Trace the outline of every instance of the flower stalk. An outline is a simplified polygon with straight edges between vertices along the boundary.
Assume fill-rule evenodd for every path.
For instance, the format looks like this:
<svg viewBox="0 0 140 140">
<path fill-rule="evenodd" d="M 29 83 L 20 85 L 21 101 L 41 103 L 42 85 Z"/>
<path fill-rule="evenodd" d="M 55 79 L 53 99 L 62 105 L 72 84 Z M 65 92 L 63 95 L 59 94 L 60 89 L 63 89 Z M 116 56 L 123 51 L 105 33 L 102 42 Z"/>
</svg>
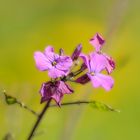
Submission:
<svg viewBox="0 0 140 140">
<path fill-rule="evenodd" d="M 39 125 L 42 119 L 49 107 L 51 100 L 52 99 L 48 100 L 48 101 L 43 109 L 38 117 L 36 122 L 32 128 L 32 129 L 27 139 L 27 140 L 31 140 L 33 137 L 35 133 L 35 132 Z"/>
</svg>

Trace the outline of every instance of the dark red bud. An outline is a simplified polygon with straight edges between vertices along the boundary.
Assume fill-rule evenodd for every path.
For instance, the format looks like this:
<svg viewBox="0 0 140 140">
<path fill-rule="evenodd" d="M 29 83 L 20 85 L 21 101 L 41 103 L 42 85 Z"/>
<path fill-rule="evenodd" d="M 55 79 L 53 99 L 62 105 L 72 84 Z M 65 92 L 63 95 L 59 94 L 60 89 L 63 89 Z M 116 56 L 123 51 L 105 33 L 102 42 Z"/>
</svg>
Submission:
<svg viewBox="0 0 140 140">
<path fill-rule="evenodd" d="M 86 75 L 88 74 L 85 74 L 75 80 L 75 82 L 82 84 L 85 84 L 89 82 L 90 80 L 88 76 Z"/>
</svg>

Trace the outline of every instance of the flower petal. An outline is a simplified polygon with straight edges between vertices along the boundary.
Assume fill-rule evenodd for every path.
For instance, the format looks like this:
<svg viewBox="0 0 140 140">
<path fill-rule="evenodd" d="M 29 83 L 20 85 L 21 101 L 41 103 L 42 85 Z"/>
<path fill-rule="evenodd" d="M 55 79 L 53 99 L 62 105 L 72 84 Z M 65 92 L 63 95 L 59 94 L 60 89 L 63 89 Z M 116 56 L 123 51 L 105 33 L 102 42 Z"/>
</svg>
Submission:
<svg viewBox="0 0 140 140">
<path fill-rule="evenodd" d="M 45 54 L 47 54 L 51 52 L 54 52 L 54 48 L 51 46 L 47 46 L 45 49 Z"/>
<path fill-rule="evenodd" d="M 59 93 L 59 90 L 57 90 L 54 92 L 56 93 L 51 96 L 56 102 L 60 107 L 60 103 L 62 99 L 63 95 L 60 91 Z"/>
<path fill-rule="evenodd" d="M 105 59 L 104 55 L 94 52 L 95 53 L 91 53 L 90 56 L 90 69 L 91 71 L 89 72 L 93 72 L 98 73 L 105 69 L 107 64 L 108 64 L 108 62 L 106 58 Z"/>
<path fill-rule="evenodd" d="M 58 60 L 57 58 L 57 63 L 56 68 L 63 71 L 67 71 L 65 72 L 69 71 L 69 70 L 72 65 L 72 59 L 68 56 L 60 56 Z"/>
<path fill-rule="evenodd" d="M 51 84 L 53 83 L 49 82 L 46 82 L 48 83 L 43 83 L 40 90 L 41 98 L 41 103 L 42 103 L 49 100 L 51 98 L 52 94 L 51 89 Z"/>
<path fill-rule="evenodd" d="M 52 65 L 51 64 L 44 54 L 38 51 L 39 52 L 35 52 L 34 54 L 34 58 L 36 63 L 37 68 L 42 71 L 48 70 L 48 69 L 52 68 Z"/>
<path fill-rule="evenodd" d="M 99 74 L 97 74 L 93 76 L 92 76 L 88 74 L 88 75 L 92 82 L 93 87 L 95 87 L 96 88 L 101 86 L 102 87 L 107 91 L 111 90 L 114 84 L 114 81 L 112 77 L 107 75 L 101 74 L 97 73 Z"/>
<path fill-rule="evenodd" d="M 90 70 L 89 60 L 89 56 L 82 53 L 81 52 L 80 56 L 83 60 L 88 69 Z"/>
<path fill-rule="evenodd" d="M 56 60 L 55 59 L 56 56 L 59 57 L 59 55 L 54 53 L 54 50 L 52 46 L 48 46 L 47 48 L 46 46 L 44 53 L 46 57 L 50 62 L 51 63 Z"/>
<path fill-rule="evenodd" d="M 93 36 L 94 37 L 90 39 L 90 44 L 94 46 L 96 50 L 96 52 L 100 52 L 100 51 L 102 47 L 105 42 L 105 41 L 102 36 L 98 33 L 97 33 Z"/>
<path fill-rule="evenodd" d="M 66 75 L 66 72 L 65 72 L 54 67 L 49 70 L 48 71 L 48 75 L 52 78 L 56 78 L 61 77 Z"/>
<path fill-rule="evenodd" d="M 62 81 L 60 81 L 59 86 L 59 91 L 64 94 L 68 94 L 73 93 L 73 90 L 69 85 Z"/>
<path fill-rule="evenodd" d="M 107 54 L 103 53 L 103 54 L 106 58 L 108 62 L 107 66 L 106 67 L 108 73 L 110 74 L 115 68 L 115 62 L 112 57 L 108 56 Z"/>
</svg>

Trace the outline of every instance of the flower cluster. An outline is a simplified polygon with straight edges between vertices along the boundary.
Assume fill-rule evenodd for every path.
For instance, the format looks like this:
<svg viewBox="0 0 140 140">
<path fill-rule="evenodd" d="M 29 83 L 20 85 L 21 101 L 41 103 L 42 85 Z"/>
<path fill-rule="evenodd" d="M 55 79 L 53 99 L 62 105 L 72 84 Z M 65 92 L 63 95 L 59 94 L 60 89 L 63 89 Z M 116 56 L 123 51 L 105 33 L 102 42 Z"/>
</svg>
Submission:
<svg viewBox="0 0 140 140">
<path fill-rule="evenodd" d="M 47 101 L 51 99 L 54 99 L 59 106 L 62 98 L 64 94 L 70 94 L 74 92 L 72 88 L 65 82 L 70 81 L 72 81 L 76 83 L 85 84 L 91 81 L 92 84 L 94 88 L 101 87 L 102 87 L 107 91 L 111 90 L 114 84 L 114 81 L 111 76 L 109 76 L 115 68 L 115 63 L 113 59 L 109 56 L 106 54 L 101 52 L 103 46 L 105 42 L 103 38 L 100 34 L 96 33 L 89 41 L 89 42 L 95 49 L 96 50 L 90 53 L 91 54 L 86 55 L 82 53 L 82 46 L 81 44 L 77 46 L 73 53 L 71 57 L 64 54 L 64 52 L 61 48 L 58 55 L 54 52 L 54 48 L 51 46 L 46 47 L 44 53 L 38 51 L 34 53 L 34 58 L 36 63 L 36 67 L 41 71 L 48 71 L 48 75 L 50 76 L 51 80 L 42 84 L 40 91 L 41 97 L 41 103 Z M 79 70 L 73 71 L 74 68 L 78 66 L 78 63 L 74 63 L 81 59 L 83 63 L 81 65 Z M 107 72 L 107 74 L 103 74 L 103 70 Z"/>
</svg>

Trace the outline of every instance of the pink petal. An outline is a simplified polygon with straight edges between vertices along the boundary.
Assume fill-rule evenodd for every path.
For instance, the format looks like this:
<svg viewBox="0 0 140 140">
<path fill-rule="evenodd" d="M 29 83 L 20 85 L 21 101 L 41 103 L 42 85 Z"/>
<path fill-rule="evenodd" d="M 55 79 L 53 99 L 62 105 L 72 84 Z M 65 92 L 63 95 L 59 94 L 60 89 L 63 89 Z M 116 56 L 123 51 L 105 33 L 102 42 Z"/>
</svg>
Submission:
<svg viewBox="0 0 140 140">
<path fill-rule="evenodd" d="M 113 57 L 108 56 L 107 54 L 103 53 L 103 54 L 106 58 L 108 62 L 107 66 L 106 67 L 108 73 L 110 74 L 115 68 L 115 61 L 111 58 Z"/>
<path fill-rule="evenodd" d="M 100 52 L 100 51 L 102 47 L 105 42 L 105 41 L 101 35 L 97 33 L 93 36 L 94 37 L 90 39 L 90 44 L 94 46 L 96 50 L 96 52 Z"/>
<path fill-rule="evenodd" d="M 92 76 L 88 74 L 88 75 L 90 78 L 92 82 L 93 87 L 95 87 L 96 88 L 101 86 L 102 87 L 107 91 L 111 90 L 114 84 L 114 81 L 111 76 L 109 76 L 102 74 L 97 74 L 94 76 Z"/>
<path fill-rule="evenodd" d="M 59 55 L 54 53 L 54 51 L 53 47 L 49 46 L 46 48 L 45 49 L 44 53 L 47 59 L 51 62 L 53 62 L 55 60 L 55 56 L 57 59 L 59 56 Z"/>
<path fill-rule="evenodd" d="M 91 71 L 89 72 L 96 72 L 94 73 L 98 72 L 96 73 L 100 72 L 105 69 L 108 62 L 104 56 L 104 55 L 94 52 L 95 53 L 91 53 L 90 56 L 90 69 Z"/>
<path fill-rule="evenodd" d="M 60 81 L 59 86 L 59 91 L 64 94 L 68 94 L 73 93 L 73 90 L 72 89 L 69 85 L 62 81 Z"/>
<path fill-rule="evenodd" d="M 51 88 L 50 88 L 52 83 L 50 82 L 46 82 L 48 83 L 43 83 L 40 90 L 41 98 L 41 103 L 42 103 L 49 100 L 50 99 L 52 95 Z M 52 86 L 52 88 L 53 88 L 53 87 Z"/>
<path fill-rule="evenodd" d="M 34 58 L 36 63 L 37 68 L 42 71 L 48 70 L 48 69 L 52 68 L 52 65 L 51 64 L 44 54 L 38 51 L 39 52 L 35 52 L 34 54 Z"/>
<path fill-rule="evenodd" d="M 54 48 L 51 46 L 47 46 L 45 49 L 45 54 L 52 52 L 54 52 Z"/>
<path fill-rule="evenodd" d="M 55 94 L 54 94 L 50 97 L 53 98 L 60 107 L 60 101 L 62 100 L 63 94 L 57 90 L 56 89 Z"/>
<path fill-rule="evenodd" d="M 56 68 L 60 70 L 66 71 L 70 71 L 69 70 L 72 65 L 72 63 L 73 63 L 71 58 L 67 56 L 60 56 L 57 63 Z"/>
<path fill-rule="evenodd" d="M 48 70 L 48 75 L 52 78 L 56 78 L 61 77 L 66 75 L 66 72 L 60 70 L 54 67 Z"/>
<path fill-rule="evenodd" d="M 89 60 L 89 56 L 82 53 L 79 55 L 83 60 L 88 69 L 90 69 Z"/>
</svg>

